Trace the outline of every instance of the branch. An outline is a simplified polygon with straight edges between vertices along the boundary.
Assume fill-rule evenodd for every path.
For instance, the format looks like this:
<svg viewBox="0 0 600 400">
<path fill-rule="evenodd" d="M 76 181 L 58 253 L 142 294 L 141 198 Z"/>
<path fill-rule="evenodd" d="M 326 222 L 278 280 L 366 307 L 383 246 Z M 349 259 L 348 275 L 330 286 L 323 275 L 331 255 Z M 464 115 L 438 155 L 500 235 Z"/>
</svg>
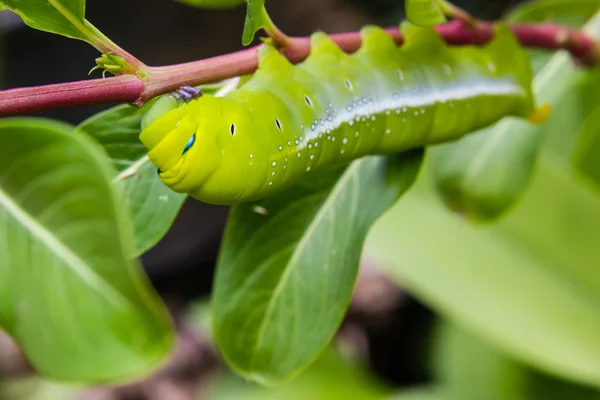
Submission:
<svg viewBox="0 0 600 400">
<path fill-rule="evenodd" d="M 56 109 L 97 104 L 129 102 L 139 106 L 153 97 L 176 89 L 185 85 L 200 85 L 254 72 L 259 65 L 256 53 L 258 46 L 240 51 L 203 60 L 163 67 L 147 67 L 144 80 L 130 75 L 60 84 L 14 89 L 0 91 L 0 117 L 21 114 L 34 113 Z M 583 65 L 592 66 L 600 64 L 600 44 L 585 33 L 555 24 L 513 24 L 511 28 L 524 47 L 543 49 L 551 51 L 566 50 Z M 434 27 L 449 45 L 483 45 L 493 39 L 494 27 L 491 22 L 479 22 L 474 26 L 468 26 L 458 20 Z M 308 56 L 310 49 L 310 38 L 293 38 L 289 46 L 281 52 L 293 63 L 299 63 Z M 356 32 L 330 35 L 332 39 L 347 53 L 355 52 L 361 45 L 360 33 Z M 403 40 L 398 28 L 385 29 L 394 39 L 399 46 Z"/>
</svg>

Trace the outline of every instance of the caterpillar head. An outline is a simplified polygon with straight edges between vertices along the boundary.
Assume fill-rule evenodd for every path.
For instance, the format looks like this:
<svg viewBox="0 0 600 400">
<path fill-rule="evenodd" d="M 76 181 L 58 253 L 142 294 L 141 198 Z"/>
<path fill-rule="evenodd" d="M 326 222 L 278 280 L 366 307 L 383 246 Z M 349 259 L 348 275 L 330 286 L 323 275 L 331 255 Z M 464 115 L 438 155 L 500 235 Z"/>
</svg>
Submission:
<svg viewBox="0 0 600 400">
<path fill-rule="evenodd" d="M 226 122 L 236 118 L 223 114 L 235 113 L 236 107 L 225 106 L 226 99 L 205 95 L 199 98 L 169 111 L 152 122 L 141 132 L 140 139 L 148 150 L 148 156 L 153 164 L 158 168 L 158 174 L 162 182 L 176 192 L 189 193 L 203 186 L 221 166 L 223 156 L 234 143 L 230 140 L 235 133 L 236 126 Z"/>
</svg>

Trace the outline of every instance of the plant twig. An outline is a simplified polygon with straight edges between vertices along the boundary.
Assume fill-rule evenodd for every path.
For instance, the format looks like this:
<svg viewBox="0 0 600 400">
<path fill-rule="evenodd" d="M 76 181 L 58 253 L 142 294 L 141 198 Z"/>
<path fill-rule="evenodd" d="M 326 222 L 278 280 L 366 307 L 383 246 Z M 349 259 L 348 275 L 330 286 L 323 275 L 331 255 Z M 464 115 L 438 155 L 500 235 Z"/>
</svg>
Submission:
<svg viewBox="0 0 600 400">
<path fill-rule="evenodd" d="M 196 85 L 215 82 L 221 80 L 254 72 L 259 64 L 256 54 L 258 46 L 229 54 L 182 64 L 160 67 L 146 67 L 147 75 L 143 82 L 133 75 L 124 75 L 116 77 L 43 86 L 14 89 L 0 91 L 0 117 L 21 114 L 35 113 L 55 109 L 97 104 L 129 102 L 139 106 L 153 97 L 176 89 L 185 85 Z M 511 28 L 524 47 L 543 49 L 551 51 L 565 50 L 584 65 L 593 66 L 600 64 L 600 44 L 585 33 L 555 24 L 512 24 Z M 466 26 L 462 21 L 457 20 L 434 27 L 449 45 L 484 45 L 494 37 L 494 25 L 490 22 L 480 22 L 474 27 Z M 309 38 L 294 38 L 291 45 L 281 51 L 293 63 L 301 62 L 308 56 L 310 49 Z M 355 52 L 361 45 L 360 32 L 351 32 L 331 35 L 332 39 L 347 53 Z M 397 28 L 390 28 L 386 30 L 394 39 L 400 45 L 404 39 Z"/>
</svg>

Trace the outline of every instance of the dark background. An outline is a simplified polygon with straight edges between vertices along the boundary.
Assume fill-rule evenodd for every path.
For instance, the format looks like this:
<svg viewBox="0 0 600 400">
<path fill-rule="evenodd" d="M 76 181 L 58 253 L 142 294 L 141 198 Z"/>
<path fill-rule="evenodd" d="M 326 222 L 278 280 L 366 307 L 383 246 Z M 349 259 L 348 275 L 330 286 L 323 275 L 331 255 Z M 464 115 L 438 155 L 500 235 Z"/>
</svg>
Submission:
<svg viewBox="0 0 600 400">
<path fill-rule="evenodd" d="M 244 7 L 224 11 L 195 9 L 171 0 L 136 0 L 110 1 L 88 1 L 87 19 L 119 45 L 149 65 L 165 65 L 205 58 L 242 49 L 241 36 L 245 12 Z M 171 305 L 183 305 L 191 299 L 209 295 L 213 270 L 228 209 L 188 200 L 183 208 L 172 229 L 158 245 L 143 256 L 143 263 L 155 286 Z M 99 53 L 86 43 L 31 29 L 21 24 L 19 19 L 3 18 L 1 22 L 3 27 L 2 43 L 5 62 L 0 73 L 3 88 L 39 85 L 85 79 Z M 348 318 L 363 325 L 367 334 L 370 361 L 373 371 L 397 384 L 419 383 L 428 378 L 421 360 L 420 349 L 415 345 L 425 333 L 432 316 L 429 311 L 412 299 L 404 299 L 402 306 L 391 309 L 383 322 L 373 327 L 365 316 L 368 312 L 355 305 Z M 308 35 L 318 29 L 330 33 L 356 30 L 366 24 L 395 25 L 402 19 L 404 5 L 400 0 L 307 0 L 297 1 L 269 0 L 267 5 L 273 20 L 286 33 L 292 35 Z M 480 18 L 496 19 L 516 4 L 519 0 L 458 0 L 453 2 Z M 50 112 L 43 115 L 76 124 L 108 106 L 98 106 Z"/>
</svg>

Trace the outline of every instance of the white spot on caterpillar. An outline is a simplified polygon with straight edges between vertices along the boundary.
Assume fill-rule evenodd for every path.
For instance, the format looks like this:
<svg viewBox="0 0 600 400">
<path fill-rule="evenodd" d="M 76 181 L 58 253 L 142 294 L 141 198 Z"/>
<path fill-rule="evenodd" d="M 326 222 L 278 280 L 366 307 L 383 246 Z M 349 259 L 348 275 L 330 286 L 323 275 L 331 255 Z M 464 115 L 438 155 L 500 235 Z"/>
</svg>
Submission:
<svg viewBox="0 0 600 400">
<path fill-rule="evenodd" d="M 344 137 L 342 141 L 343 144 L 347 144 L 348 143 L 348 139 Z"/>
<path fill-rule="evenodd" d="M 331 140 L 334 142 L 335 142 L 335 136 L 333 136 Z"/>
<path fill-rule="evenodd" d="M 311 168 L 309 165 L 306 169 L 307 172 L 311 170 Z"/>
<path fill-rule="evenodd" d="M 414 113 L 415 116 L 418 116 L 419 115 L 419 111 L 417 110 L 415 110 Z"/>
<path fill-rule="evenodd" d="M 277 127 L 280 131 L 282 130 L 282 126 L 280 121 L 278 120 L 280 119 L 275 119 L 275 123 Z"/>
<path fill-rule="evenodd" d="M 297 145 L 299 144 L 299 140 L 297 138 L 295 141 L 296 146 Z"/>
<path fill-rule="evenodd" d="M 394 110 L 397 112 L 395 113 L 399 115 L 401 112 L 401 110 L 399 109 Z"/>
<path fill-rule="evenodd" d="M 374 114 L 371 118 L 372 121 L 375 121 L 376 120 L 376 116 Z"/>
<path fill-rule="evenodd" d="M 391 113 L 390 110 L 386 110 L 385 114 L 388 115 L 392 114 Z"/>
<path fill-rule="evenodd" d="M 271 180 L 269 183 L 269 185 L 270 187 L 273 183 Z"/>
<path fill-rule="evenodd" d="M 273 176 L 277 173 L 275 171 L 272 171 L 271 175 Z"/>
<path fill-rule="evenodd" d="M 283 167 L 284 171 L 287 167 L 287 165 L 284 165 Z"/>
<path fill-rule="evenodd" d="M 340 154 L 344 154 L 345 152 L 345 151 L 343 148 L 341 151 L 340 149 Z"/>
<path fill-rule="evenodd" d="M 408 107 L 404 106 L 402 109 L 402 112 L 407 112 L 408 111 Z"/>
<path fill-rule="evenodd" d="M 274 167 L 277 165 L 276 161 L 273 161 L 272 164 L 273 168 Z"/>
<path fill-rule="evenodd" d="M 320 143 L 316 142 L 314 146 L 316 147 L 314 148 L 318 147 L 318 144 Z"/>
<path fill-rule="evenodd" d="M 354 122 L 355 121 L 351 120 L 348 122 L 349 126 L 353 126 Z"/>
<path fill-rule="evenodd" d="M 311 154 L 309 158 L 311 159 L 309 160 L 313 160 L 314 159 L 314 155 Z"/>
<path fill-rule="evenodd" d="M 304 96 L 304 99 L 307 105 L 312 108 L 313 106 L 311 99 L 310 99 L 308 95 Z"/>
<path fill-rule="evenodd" d="M 283 150 L 283 146 L 280 145 L 278 148 L 280 152 L 281 151 Z"/>
<path fill-rule="evenodd" d="M 321 139 L 323 135 L 322 133 L 319 133 L 318 138 L 320 138 Z"/>
<path fill-rule="evenodd" d="M 390 129 L 386 129 L 385 133 L 389 135 L 391 132 L 391 130 Z"/>
<path fill-rule="evenodd" d="M 251 157 L 249 158 L 253 158 L 253 154 L 251 152 L 249 156 Z"/>
<path fill-rule="evenodd" d="M 301 156 L 301 154 L 299 151 L 297 154 L 298 158 L 302 157 Z"/>
<path fill-rule="evenodd" d="M 359 136 L 359 132 L 357 130 L 355 133 L 355 137 L 358 137 Z"/>
<path fill-rule="evenodd" d="M 309 144 L 308 147 L 308 149 L 312 149 L 312 144 Z"/>
<path fill-rule="evenodd" d="M 493 63 L 489 62 L 487 65 L 488 69 L 491 73 L 496 73 L 497 70 L 495 65 Z"/>
<path fill-rule="evenodd" d="M 288 162 L 288 158 L 286 157 L 284 160 L 285 164 L 286 163 Z"/>
<path fill-rule="evenodd" d="M 291 142 L 289 141 L 287 141 L 287 145 L 290 146 L 291 146 Z"/>
<path fill-rule="evenodd" d="M 236 129 L 235 123 L 234 125 L 233 122 L 230 126 L 230 132 L 232 136 L 235 135 Z"/>
</svg>

